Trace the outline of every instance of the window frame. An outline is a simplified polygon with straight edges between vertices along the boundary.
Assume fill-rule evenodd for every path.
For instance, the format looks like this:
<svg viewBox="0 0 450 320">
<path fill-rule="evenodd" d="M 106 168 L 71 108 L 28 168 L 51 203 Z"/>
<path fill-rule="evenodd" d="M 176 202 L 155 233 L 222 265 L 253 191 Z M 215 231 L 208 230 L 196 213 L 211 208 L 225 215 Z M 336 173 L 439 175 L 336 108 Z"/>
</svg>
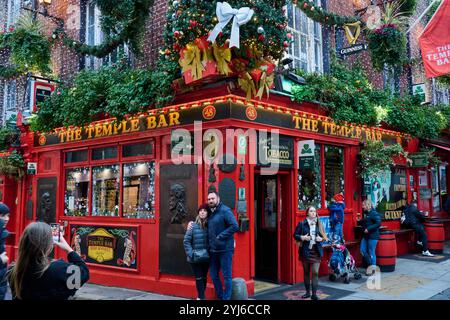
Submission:
<svg viewBox="0 0 450 320">
<path fill-rule="evenodd" d="M 315 72 L 322 73 L 324 72 L 323 59 L 324 58 L 323 51 L 323 29 L 320 23 L 314 21 L 306 16 L 306 14 L 291 1 L 284 7 L 287 18 L 289 22 L 289 13 L 288 6 L 292 7 L 292 27 L 288 24 L 286 28 L 293 36 L 294 40 L 289 47 L 288 52 L 285 53 L 285 56 L 293 59 L 291 66 L 296 69 L 302 69 L 309 73 Z M 302 59 L 302 48 L 301 43 L 302 37 L 306 38 L 306 59 Z M 299 40 L 298 46 L 299 50 L 299 56 L 295 56 L 295 41 L 297 35 Z M 305 18 L 307 23 L 307 28 L 306 33 L 302 29 L 302 25 Z M 300 22 L 296 22 L 296 10 L 299 10 L 300 14 Z M 321 6 L 322 2 L 321 0 L 314 0 L 315 5 Z M 306 63 L 306 70 L 302 67 L 302 63 Z M 316 64 L 316 56 L 318 56 L 319 64 Z M 316 27 L 319 31 L 316 36 Z M 319 45 L 316 51 L 316 44 L 320 44 Z M 297 24 L 301 24 L 299 28 L 297 28 Z"/>
<path fill-rule="evenodd" d="M 12 115 L 16 115 L 16 117 L 18 112 L 17 107 L 18 104 L 17 101 L 18 94 L 17 89 L 17 84 L 16 80 L 11 80 L 9 81 L 5 81 L 4 84 L 3 110 L 2 115 L 4 124 L 5 123 L 6 123 Z"/>
<path fill-rule="evenodd" d="M 139 162 L 154 162 L 155 174 L 153 178 L 156 185 L 157 177 L 157 170 L 158 162 L 156 161 L 155 138 L 149 139 L 139 141 L 115 143 L 100 145 L 96 145 L 88 147 L 63 150 L 64 156 L 62 171 L 63 169 L 63 181 L 64 185 L 62 207 L 62 219 L 77 219 L 75 220 L 85 219 L 114 220 L 123 219 L 127 221 L 154 223 L 156 219 L 157 211 L 156 187 L 154 190 L 155 213 L 153 218 L 131 218 L 123 217 L 123 166 L 127 164 Z M 118 216 L 93 216 L 93 168 L 99 166 L 106 166 L 108 165 L 115 165 L 119 166 L 119 194 L 118 203 L 119 207 Z M 67 170 L 78 168 L 83 167 L 89 168 L 89 187 L 87 215 L 83 216 L 75 216 L 65 215 L 65 203 L 64 199 L 67 191 Z M 152 154 L 143 156 L 131 157 L 122 157 L 122 145 L 139 144 L 140 143 L 152 143 Z M 111 147 L 115 145 L 118 149 L 118 156 L 115 158 L 100 160 L 92 160 L 92 150 L 102 148 Z M 82 151 L 87 149 L 88 153 L 88 160 L 74 163 L 65 163 L 66 153 L 71 152 Z"/>
<path fill-rule="evenodd" d="M 101 28 L 101 12 L 100 10 L 93 0 L 87 0 L 86 3 L 86 7 L 84 21 L 84 31 L 85 43 L 88 45 L 98 45 L 103 42 L 105 37 L 102 29 Z M 104 66 L 108 66 L 118 61 L 120 53 L 123 49 L 124 57 L 129 58 L 131 53 L 127 44 L 121 44 L 112 52 L 106 56 L 102 58 L 98 58 L 92 55 L 85 55 L 84 60 L 85 69 L 96 70 Z M 91 21 L 90 16 L 94 9 L 93 17 L 93 21 Z M 93 31 L 93 41 L 90 41 L 91 36 Z"/>
<path fill-rule="evenodd" d="M 7 6 L 6 25 L 7 29 L 11 26 L 15 25 L 20 15 L 21 4 L 22 0 L 8 0 L 7 2 Z"/>
<path fill-rule="evenodd" d="M 333 147 L 337 147 L 342 149 L 342 155 L 343 161 L 342 172 L 344 183 L 344 188 L 343 192 L 345 196 L 346 169 L 346 157 L 345 155 L 347 151 L 348 146 L 342 145 L 319 141 L 315 141 L 315 147 L 320 146 L 320 173 L 321 177 L 320 186 L 320 194 L 321 198 L 320 203 L 321 207 L 316 209 L 320 212 L 327 211 L 328 208 L 326 204 L 325 176 L 325 146 Z M 300 209 L 299 206 L 300 199 L 297 199 L 297 203 L 296 210 L 298 212 L 302 212 L 307 209 Z M 297 170 L 297 184 L 298 182 L 298 176 L 300 173 L 300 167 Z M 297 198 L 298 196 L 298 188 L 297 190 Z"/>
</svg>

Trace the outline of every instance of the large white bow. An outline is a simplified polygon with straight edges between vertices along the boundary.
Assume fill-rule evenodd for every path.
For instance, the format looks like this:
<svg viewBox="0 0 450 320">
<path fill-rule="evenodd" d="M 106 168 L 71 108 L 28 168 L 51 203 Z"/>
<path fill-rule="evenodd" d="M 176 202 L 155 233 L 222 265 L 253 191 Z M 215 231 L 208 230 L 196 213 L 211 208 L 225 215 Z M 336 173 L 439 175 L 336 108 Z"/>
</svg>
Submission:
<svg viewBox="0 0 450 320">
<path fill-rule="evenodd" d="M 244 7 L 239 9 L 233 9 L 229 3 L 225 2 L 218 2 L 216 6 L 216 14 L 219 22 L 216 25 L 208 37 L 208 41 L 214 42 L 219 34 L 233 17 L 232 31 L 231 29 L 230 46 L 228 47 L 235 47 L 239 48 L 239 27 L 244 24 L 248 22 L 253 17 L 254 11 L 248 7 Z"/>
</svg>

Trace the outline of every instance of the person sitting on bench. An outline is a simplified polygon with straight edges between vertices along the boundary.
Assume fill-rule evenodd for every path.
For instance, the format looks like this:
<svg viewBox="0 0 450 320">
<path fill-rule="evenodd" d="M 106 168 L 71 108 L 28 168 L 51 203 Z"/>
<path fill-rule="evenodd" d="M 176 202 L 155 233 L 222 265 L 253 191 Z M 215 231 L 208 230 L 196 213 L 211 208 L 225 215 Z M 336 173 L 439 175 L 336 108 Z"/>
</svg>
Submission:
<svg viewBox="0 0 450 320">
<path fill-rule="evenodd" d="M 409 205 L 405 207 L 404 212 L 404 216 L 405 218 L 402 224 L 411 228 L 419 235 L 419 241 L 416 242 L 422 246 L 422 255 L 431 257 L 435 255 L 430 253 L 428 249 L 428 245 L 427 236 L 424 228 L 423 223 L 428 214 L 422 212 L 418 210 L 417 205 L 417 201 L 413 200 Z"/>
</svg>

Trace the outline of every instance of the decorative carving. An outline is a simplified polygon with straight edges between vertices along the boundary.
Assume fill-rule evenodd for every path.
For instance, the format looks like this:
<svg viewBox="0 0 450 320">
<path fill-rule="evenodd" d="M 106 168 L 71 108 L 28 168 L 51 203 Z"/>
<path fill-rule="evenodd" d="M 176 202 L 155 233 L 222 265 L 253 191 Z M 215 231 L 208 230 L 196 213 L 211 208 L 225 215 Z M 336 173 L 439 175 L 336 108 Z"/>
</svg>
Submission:
<svg viewBox="0 0 450 320">
<path fill-rule="evenodd" d="M 240 167 L 240 172 L 239 179 L 240 181 L 244 181 L 245 179 L 245 171 L 244 166 L 242 163 Z"/>
<path fill-rule="evenodd" d="M 236 208 L 235 207 L 236 189 L 235 181 L 234 183 L 233 179 L 227 178 L 225 178 L 220 182 L 219 187 L 219 195 L 221 200 L 224 204 L 232 209 Z"/>
<path fill-rule="evenodd" d="M 215 192 L 217 192 L 217 190 L 215 186 L 216 185 L 210 185 L 208 189 L 208 193 Z"/>
<path fill-rule="evenodd" d="M 209 175 L 208 182 L 216 182 L 215 171 L 214 167 L 214 163 L 211 163 L 211 165 L 209 169 Z"/>
<path fill-rule="evenodd" d="M 169 209 L 172 214 L 171 224 L 182 224 L 183 220 L 187 217 L 186 200 L 186 191 L 184 185 L 178 184 L 171 185 L 170 190 Z"/>
</svg>

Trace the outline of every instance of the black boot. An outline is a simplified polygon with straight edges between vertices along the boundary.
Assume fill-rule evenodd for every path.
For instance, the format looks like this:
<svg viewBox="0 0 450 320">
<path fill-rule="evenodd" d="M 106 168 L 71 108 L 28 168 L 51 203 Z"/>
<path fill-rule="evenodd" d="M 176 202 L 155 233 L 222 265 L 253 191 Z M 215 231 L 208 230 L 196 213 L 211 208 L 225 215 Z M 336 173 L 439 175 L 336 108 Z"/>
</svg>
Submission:
<svg viewBox="0 0 450 320">
<path fill-rule="evenodd" d="M 311 293 L 307 292 L 305 294 L 301 296 L 302 299 L 306 299 L 312 296 L 309 294 Z"/>
<path fill-rule="evenodd" d="M 316 293 L 313 293 L 311 297 L 311 300 L 319 300 L 318 295 L 317 297 Z"/>
</svg>

